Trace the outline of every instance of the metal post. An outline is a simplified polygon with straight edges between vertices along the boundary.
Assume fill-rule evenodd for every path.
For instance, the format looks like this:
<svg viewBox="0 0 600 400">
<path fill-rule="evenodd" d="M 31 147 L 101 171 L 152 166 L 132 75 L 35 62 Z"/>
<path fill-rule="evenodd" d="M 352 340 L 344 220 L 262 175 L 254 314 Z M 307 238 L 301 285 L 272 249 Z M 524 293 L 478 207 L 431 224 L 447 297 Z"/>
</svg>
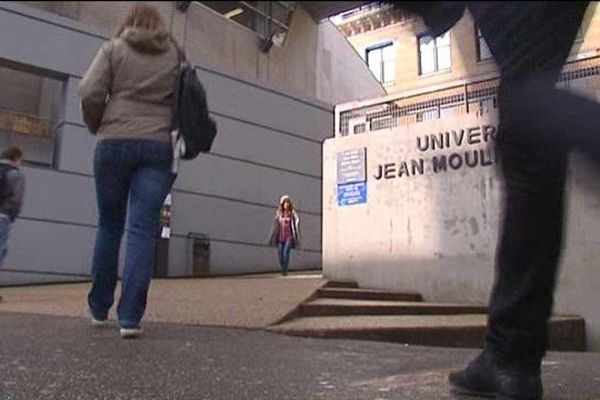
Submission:
<svg viewBox="0 0 600 400">
<path fill-rule="evenodd" d="M 468 94 L 467 83 L 465 83 L 464 86 L 464 96 L 465 106 L 465 110 L 468 115 L 469 112 L 469 107 Z"/>
</svg>

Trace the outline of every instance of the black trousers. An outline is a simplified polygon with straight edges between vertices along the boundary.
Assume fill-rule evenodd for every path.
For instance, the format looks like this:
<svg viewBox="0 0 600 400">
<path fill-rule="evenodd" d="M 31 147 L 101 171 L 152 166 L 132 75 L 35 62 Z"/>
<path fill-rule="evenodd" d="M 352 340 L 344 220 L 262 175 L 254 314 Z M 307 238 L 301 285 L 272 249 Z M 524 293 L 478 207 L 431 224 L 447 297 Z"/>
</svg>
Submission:
<svg viewBox="0 0 600 400">
<path fill-rule="evenodd" d="M 497 146 L 505 188 L 501 229 L 496 257 L 496 276 L 489 302 L 488 332 L 486 346 L 509 361 L 539 367 L 548 345 L 548 320 L 551 314 L 563 234 L 564 194 L 568 153 L 573 148 L 578 148 L 594 160 L 600 160 L 600 106 L 596 103 L 555 88 L 556 82 L 579 28 L 587 3 L 558 4 L 554 2 L 479 2 L 468 5 L 501 70 L 501 81 L 499 91 L 499 106 L 500 126 Z"/>
</svg>

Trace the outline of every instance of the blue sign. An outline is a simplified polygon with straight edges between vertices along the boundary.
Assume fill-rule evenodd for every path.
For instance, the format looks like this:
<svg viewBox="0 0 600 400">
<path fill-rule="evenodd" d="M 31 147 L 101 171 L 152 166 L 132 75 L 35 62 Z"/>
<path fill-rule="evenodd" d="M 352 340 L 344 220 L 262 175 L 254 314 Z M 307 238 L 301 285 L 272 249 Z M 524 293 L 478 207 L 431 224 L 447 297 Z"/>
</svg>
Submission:
<svg viewBox="0 0 600 400">
<path fill-rule="evenodd" d="M 352 183 L 338 185 L 337 190 L 338 206 L 345 206 L 366 203 L 367 201 L 367 187 L 366 180 L 362 182 Z"/>
</svg>

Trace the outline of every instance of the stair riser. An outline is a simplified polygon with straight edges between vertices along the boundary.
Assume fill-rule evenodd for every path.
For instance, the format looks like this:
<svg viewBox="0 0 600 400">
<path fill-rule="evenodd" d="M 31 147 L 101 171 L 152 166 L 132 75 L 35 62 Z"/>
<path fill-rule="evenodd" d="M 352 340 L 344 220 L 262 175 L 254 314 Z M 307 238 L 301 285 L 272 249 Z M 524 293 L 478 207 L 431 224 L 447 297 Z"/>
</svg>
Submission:
<svg viewBox="0 0 600 400">
<path fill-rule="evenodd" d="M 418 302 L 422 301 L 422 296 L 414 294 L 390 293 L 376 293 L 344 291 L 329 291 L 325 289 L 319 289 L 317 295 L 322 298 L 349 299 L 355 300 L 394 301 L 414 301 Z"/>
<path fill-rule="evenodd" d="M 318 305 L 311 304 L 304 304 L 300 306 L 300 315 L 307 317 L 330 316 L 344 316 L 367 315 L 452 315 L 475 314 L 486 314 L 486 307 L 420 307 L 400 306 L 396 307 L 390 306 L 362 306 L 358 305 L 354 306 Z"/>
<path fill-rule="evenodd" d="M 326 283 L 325 287 L 328 288 L 338 288 L 355 289 L 359 288 L 358 284 L 355 282 L 334 281 L 333 281 L 330 281 Z"/>
<path fill-rule="evenodd" d="M 553 321 L 550 325 L 549 334 L 550 350 L 559 351 L 586 351 L 586 336 L 585 321 L 582 317 L 581 319 L 565 321 Z"/>
</svg>

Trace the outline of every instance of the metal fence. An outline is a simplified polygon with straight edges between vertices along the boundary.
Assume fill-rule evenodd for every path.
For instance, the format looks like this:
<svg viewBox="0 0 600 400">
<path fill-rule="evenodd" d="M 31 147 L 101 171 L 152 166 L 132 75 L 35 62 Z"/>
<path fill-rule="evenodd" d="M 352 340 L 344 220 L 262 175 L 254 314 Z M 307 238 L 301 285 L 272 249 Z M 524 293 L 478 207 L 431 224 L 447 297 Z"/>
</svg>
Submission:
<svg viewBox="0 0 600 400">
<path fill-rule="evenodd" d="M 379 102 L 370 101 L 336 108 L 336 137 L 379 131 L 392 128 L 400 125 L 417 123 L 469 113 L 475 113 L 481 115 L 497 109 L 497 91 L 499 83 L 499 77 L 480 81 L 462 84 L 439 90 L 434 90 L 407 96 L 387 97 Z M 576 61 L 566 64 L 559 79 L 559 85 L 568 88 L 572 81 L 584 79 L 600 78 L 600 57 L 595 57 Z"/>
</svg>

